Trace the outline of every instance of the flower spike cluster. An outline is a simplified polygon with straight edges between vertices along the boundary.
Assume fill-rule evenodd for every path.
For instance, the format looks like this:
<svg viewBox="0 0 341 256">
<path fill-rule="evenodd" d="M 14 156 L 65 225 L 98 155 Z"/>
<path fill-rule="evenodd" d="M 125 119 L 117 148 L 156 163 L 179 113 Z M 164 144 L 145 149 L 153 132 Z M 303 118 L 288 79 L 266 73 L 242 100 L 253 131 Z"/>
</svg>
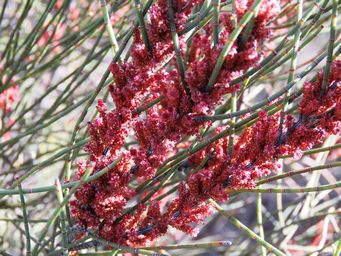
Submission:
<svg viewBox="0 0 341 256">
<path fill-rule="evenodd" d="M 186 212 L 178 217 L 184 221 L 189 219 L 196 214 L 196 207 L 211 206 L 206 201 L 210 198 L 222 202 L 228 200 L 228 192 L 240 189 L 251 189 L 255 187 L 258 178 L 269 175 L 271 171 L 276 171 L 280 166 L 277 158 L 289 154 L 298 157 L 303 156 L 301 152 L 321 143 L 330 134 L 341 135 L 341 117 L 340 113 L 341 95 L 341 61 L 335 61 L 332 65 L 332 70 L 329 76 L 327 91 L 321 95 L 323 73 L 319 74 L 317 80 L 313 83 L 306 81 L 298 119 L 291 115 L 287 115 L 283 127 L 283 133 L 279 139 L 280 113 L 270 116 L 264 111 L 260 111 L 257 123 L 242 132 L 233 148 L 233 153 L 231 157 L 228 156 L 228 137 L 218 140 L 189 158 L 190 165 L 197 166 L 207 158 L 208 160 L 200 171 L 189 176 L 187 186 L 189 191 L 185 198 L 187 204 L 182 206 L 178 210 L 185 208 Z M 308 103 L 313 97 L 318 103 L 314 108 Z M 180 195 L 175 201 L 182 200 Z"/>
<path fill-rule="evenodd" d="M 97 107 L 100 114 L 89 126 L 90 140 L 85 149 L 90 153 L 90 161 L 79 163 L 78 180 L 88 167 L 95 173 L 111 164 L 117 157 L 121 157 L 121 161 L 104 175 L 89 183 L 82 185 L 75 194 L 77 200 L 71 202 L 72 215 L 79 225 L 86 228 L 96 228 L 100 236 L 109 241 L 130 246 L 139 246 L 148 244 L 166 233 L 170 226 L 194 236 L 198 233 L 196 226 L 213 212 L 213 206 L 206 202 L 210 198 L 220 201 L 227 201 L 228 191 L 253 188 L 257 179 L 268 174 L 279 167 L 277 158 L 285 154 L 298 154 L 320 142 L 329 132 L 340 133 L 340 128 L 340 66 L 340 62 L 335 62 L 328 80 L 329 85 L 326 92 L 318 95 L 319 98 L 313 108 L 308 102 L 311 98 L 315 99 L 321 89 L 322 75 L 315 82 L 306 84 L 298 118 L 288 115 L 283 125 L 283 134 L 278 139 L 279 121 L 279 114 L 270 116 L 264 111 L 260 111 L 258 122 L 243 132 L 235 142 L 232 156 L 228 156 L 228 138 L 222 138 L 189 157 L 187 164 L 189 169 L 202 165 L 198 172 L 191 171 L 186 181 L 179 182 L 178 196 L 166 205 L 152 197 L 147 204 L 140 203 L 134 213 L 126 214 L 128 201 L 141 200 L 141 196 L 134 190 L 132 185 L 140 184 L 153 178 L 162 163 L 177 152 L 179 143 L 184 136 L 197 135 L 201 127 L 212 125 L 208 122 L 199 122 L 196 117 L 211 114 L 217 105 L 221 103 L 224 95 L 238 91 L 240 87 L 229 85 L 230 81 L 241 75 L 247 70 L 258 65 L 263 53 L 263 46 L 271 32 L 265 26 L 279 12 L 279 1 L 269 0 L 263 1 L 248 37 L 241 40 L 242 34 L 236 41 L 228 54 L 215 84 L 207 90 L 206 87 L 218 57 L 234 28 L 230 13 L 225 12 L 221 13 L 219 23 L 220 31 L 218 45 L 212 46 L 212 24 L 208 24 L 193 37 L 191 46 L 187 48 L 185 34 L 179 37 L 180 50 L 186 65 L 184 82 L 181 78 L 174 59 L 168 67 L 163 66 L 174 56 L 174 46 L 171 35 L 171 23 L 166 0 L 158 0 L 149 10 L 149 21 L 146 26 L 149 43 L 151 47 L 147 47 L 139 30 L 135 31 L 130 61 L 120 63 L 113 63 L 110 67 L 115 82 L 110 87 L 110 92 L 117 108 L 109 112 L 104 102 L 99 99 Z M 172 4 L 177 32 L 183 31 L 194 6 L 200 4 L 201 0 L 191 1 L 173 0 Z M 234 1 L 239 20 L 253 1 Z M 147 104 L 158 98 L 160 103 L 149 108 L 142 117 L 133 110 L 142 104 Z M 138 143 L 127 150 L 122 150 L 126 137 L 133 133 Z M 183 81 L 189 89 L 189 94 L 184 90 Z M 218 128 L 215 132 L 220 132 L 222 128 Z M 90 168 L 90 162 L 95 166 Z"/>
</svg>

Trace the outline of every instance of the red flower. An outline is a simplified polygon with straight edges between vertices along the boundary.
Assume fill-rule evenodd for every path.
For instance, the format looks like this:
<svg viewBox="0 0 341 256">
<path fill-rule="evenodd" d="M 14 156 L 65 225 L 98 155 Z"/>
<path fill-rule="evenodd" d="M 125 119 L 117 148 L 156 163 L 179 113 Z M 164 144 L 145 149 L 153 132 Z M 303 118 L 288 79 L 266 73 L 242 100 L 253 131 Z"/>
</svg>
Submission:
<svg viewBox="0 0 341 256">
<path fill-rule="evenodd" d="M 113 63 L 110 68 L 115 81 L 110 87 L 110 92 L 116 106 L 115 110 L 108 111 L 102 99 L 98 103 L 99 117 L 89 124 L 90 142 L 85 146 L 94 163 L 93 174 L 105 168 L 118 156 L 123 157 L 118 165 L 99 178 L 79 188 L 71 205 L 72 213 L 77 222 L 82 226 L 100 228 L 99 235 L 103 238 L 114 242 L 131 246 L 145 245 L 165 234 L 169 226 L 195 236 L 198 232 L 196 225 L 200 223 L 213 212 L 213 207 L 206 201 L 210 198 L 220 201 L 226 201 L 230 190 L 251 189 L 255 187 L 257 179 L 268 175 L 279 168 L 278 158 L 286 154 L 292 154 L 297 157 L 302 156 L 302 151 L 308 149 L 321 142 L 330 133 L 340 134 L 341 100 L 340 75 L 341 61 L 333 62 L 325 93 L 322 89 L 322 74 L 314 81 L 305 84 L 302 100 L 299 109 L 299 116 L 286 115 L 283 124 L 279 124 L 280 114 L 269 115 L 264 111 L 260 111 L 258 121 L 250 127 L 244 130 L 234 142 L 232 155 L 228 154 L 228 137 L 218 140 L 191 156 L 185 164 L 192 169 L 203 163 L 201 170 L 188 172 L 188 180 L 180 182 L 177 196 L 162 210 L 158 201 L 151 200 L 149 206 L 140 203 L 136 212 L 124 215 L 121 221 L 117 219 L 125 212 L 128 201 L 133 199 L 135 193 L 130 183 L 139 184 L 153 178 L 160 165 L 179 150 L 182 137 L 197 135 L 202 127 L 212 125 L 208 122 L 199 122 L 200 116 L 211 114 L 226 94 L 238 91 L 240 85 L 230 86 L 231 81 L 249 69 L 256 66 L 263 55 L 262 48 L 269 34 L 266 24 L 276 15 L 279 9 L 278 1 L 271 0 L 262 2 L 250 34 L 245 42 L 238 38 L 227 55 L 215 84 L 209 90 L 206 87 L 220 53 L 234 28 L 230 18 L 232 14 L 222 14 L 220 20 L 221 31 L 218 44 L 211 47 L 212 25 L 208 24 L 194 36 L 192 47 L 187 50 L 183 34 L 179 39 L 182 54 L 189 49 L 189 57 L 186 64 L 185 81 L 190 93 L 185 92 L 180 76 L 173 63 L 169 65 L 172 69 L 160 68 L 174 52 L 166 1 L 158 0 L 149 10 L 150 21 L 146 25 L 151 48 L 146 47 L 139 31 L 135 31 L 131 60 L 123 63 Z M 194 5 L 201 1 L 179 1 L 173 1 L 177 31 L 182 31 Z M 135 108 L 162 95 L 160 103 L 150 108 L 140 116 L 134 112 Z M 251 7 L 252 1 L 235 1 L 238 19 Z M 133 133 L 139 145 L 131 147 L 126 151 L 121 150 L 126 137 Z M 84 173 L 87 164 L 83 163 L 79 165 L 79 177 Z M 221 127 L 215 133 L 221 132 Z"/>
<path fill-rule="evenodd" d="M 0 94 L 0 109 L 3 111 L 8 112 L 12 111 L 12 107 L 13 105 L 19 98 L 20 93 L 19 92 L 19 86 L 15 85 L 5 90 L 1 93 Z"/>
</svg>

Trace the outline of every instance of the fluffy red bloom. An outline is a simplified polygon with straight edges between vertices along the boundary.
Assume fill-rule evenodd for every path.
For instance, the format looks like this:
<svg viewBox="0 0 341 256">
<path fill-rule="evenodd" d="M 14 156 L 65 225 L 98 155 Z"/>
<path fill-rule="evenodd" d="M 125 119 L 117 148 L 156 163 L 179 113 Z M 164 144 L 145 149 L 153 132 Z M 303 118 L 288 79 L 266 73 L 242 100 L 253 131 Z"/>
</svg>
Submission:
<svg viewBox="0 0 341 256">
<path fill-rule="evenodd" d="M 304 85 L 304 90 L 303 92 L 304 96 L 300 105 L 300 113 L 305 116 L 320 114 L 340 103 L 341 87 L 341 60 L 337 60 L 332 63 L 331 70 L 330 74 L 327 80 L 327 87 L 325 92 L 322 91 L 323 74 L 324 73 L 320 72 L 315 82 L 306 82 Z"/>
<path fill-rule="evenodd" d="M 271 170 L 277 170 L 280 166 L 277 160 L 280 156 L 288 154 L 298 157 L 302 157 L 302 151 L 312 148 L 315 144 L 320 144 L 327 135 L 332 133 L 337 134 L 341 134 L 341 124 L 340 105 L 341 97 L 340 90 L 341 86 L 339 73 L 340 61 L 335 61 L 332 65 L 332 69 L 328 79 L 328 85 L 325 93 L 321 93 L 321 87 L 323 74 L 321 73 L 317 81 L 308 84 L 315 90 L 305 90 L 303 96 L 300 106 L 300 116 L 296 121 L 294 116 L 288 114 L 281 126 L 282 132 L 280 135 L 279 113 L 269 117 L 265 111 L 260 111 L 257 123 L 245 130 L 239 137 L 233 148 L 233 152 L 232 156 L 227 156 L 227 148 L 228 142 L 227 138 L 220 139 L 204 149 L 193 155 L 189 160 L 193 166 L 197 166 L 206 158 L 208 159 L 202 169 L 197 173 L 190 175 L 188 183 L 190 193 L 187 197 L 192 198 L 200 202 L 205 202 L 209 197 L 219 201 L 224 201 L 227 199 L 226 190 L 236 189 L 255 188 L 257 178 L 269 175 Z M 317 101 L 316 107 L 313 107 L 307 103 L 313 98 Z M 304 115 L 309 112 L 308 116 Z"/>
<path fill-rule="evenodd" d="M 256 16 L 256 23 L 265 23 L 276 16 L 280 10 L 280 2 L 275 0 L 269 0 L 265 1 L 262 1 L 262 2 Z M 234 2 L 234 7 L 235 7 L 238 18 L 241 19 L 244 14 L 249 10 L 252 5 L 254 1 L 252 0 L 237 0 L 235 1 Z"/>
<path fill-rule="evenodd" d="M 104 223 L 108 222 L 112 223 L 117 217 L 121 215 L 128 199 L 132 198 L 135 194 L 133 190 L 128 187 L 131 174 L 130 172 L 133 165 L 130 154 L 124 154 L 121 161 L 113 168 L 109 170 L 106 174 L 97 179 L 82 186 L 78 189 L 75 195 L 77 200 L 71 201 L 71 211 L 73 216 L 80 225 L 87 228 L 96 227 L 103 221 Z M 95 173 L 109 165 L 118 156 L 116 155 L 106 158 L 104 157 L 97 160 L 95 167 L 93 169 L 93 173 Z M 79 163 L 78 180 L 84 173 L 86 168 L 91 168 L 84 162 Z"/>
<path fill-rule="evenodd" d="M 90 142 L 86 146 L 85 150 L 91 153 L 93 158 L 100 157 L 110 151 L 111 154 L 115 154 L 117 150 L 121 148 L 124 143 L 124 137 L 128 135 L 129 122 L 131 119 L 131 111 L 124 111 L 119 112 L 114 110 L 108 113 L 106 112 L 107 108 L 105 104 L 101 99 L 98 102 L 97 108 L 100 114 L 93 122 L 89 123 L 89 128 Z"/>
<path fill-rule="evenodd" d="M 220 21 L 221 31 L 217 47 L 211 46 L 212 24 L 206 25 L 203 30 L 195 35 L 190 49 L 185 49 L 184 36 L 179 36 L 181 52 L 189 51 L 184 80 L 190 92 L 185 91 L 178 70 L 160 68 L 174 52 L 166 1 L 158 0 L 149 10 L 150 21 L 146 25 L 151 48 L 146 47 L 139 31 L 135 31 L 131 60 L 123 63 L 113 63 L 110 68 L 116 82 L 110 86 L 110 93 L 116 104 L 116 110 L 108 111 L 102 100 L 98 102 L 99 117 L 89 124 L 90 141 L 85 148 L 91 155 L 90 161 L 94 162 L 93 174 L 105 168 L 118 156 L 123 157 L 118 165 L 99 178 L 77 189 L 76 200 L 71 203 L 72 215 L 82 227 L 97 227 L 101 237 L 110 241 L 131 246 L 145 245 L 165 234 L 169 226 L 195 236 L 198 232 L 196 225 L 213 212 L 213 207 L 206 201 L 210 198 L 223 202 L 228 199 L 228 191 L 254 188 L 257 180 L 279 167 L 278 158 L 286 154 L 292 154 L 299 157 L 302 151 L 310 148 L 319 143 L 330 133 L 340 133 L 341 104 L 340 81 L 340 61 L 334 62 L 327 83 L 326 91 L 322 91 L 322 73 L 315 82 L 306 83 L 298 116 L 287 115 L 282 125 L 279 121 L 280 114 L 270 116 L 264 111 L 260 111 L 258 121 L 253 125 L 243 131 L 235 140 L 231 156 L 228 152 L 228 137 L 218 140 L 193 155 L 177 169 L 190 169 L 187 180 L 180 182 L 177 197 L 161 210 L 159 202 L 152 200 L 148 206 L 140 203 L 136 212 L 126 215 L 118 222 L 118 218 L 124 213 L 128 201 L 135 199 L 135 191 L 130 187 L 131 182 L 137 185 L 154 177 L 157 170 L 164 161 L 175 154 L 179 148 L 178 144 L 184 136 L 197 135 L 200 128 L 211 123 L 200 121 L 200 116 L 210 114 L 222 100 L 224 95 L 239 90 L 238 85 L 230 87 L 230 82 L 250 68 L 255 67 L 264 53 L 260 50 L 270 33 L 265 26 L 279 10 L 278 1 L 263 1 L 255 19 L 250 35 L 243 41 L 241 35 L 232 47 L 225 60 L 216 82 L 210 89 L 206 87 L 219 55 L 234 28 L 230 18 L 232 14 L 222 14 Z M 173 1 L 177 31 L 180 32 L 184 27 L 193 7 L 198 1 L 180 1 Z M 162 97 L 160 103 L 151 107 L 139 117 L 134 109 L 145 101 L 149 102 L 159 96 Z M 125 138 L 131 130 L 139 143 L 125 151 L 121 151 Z M 235 1 L 238 19 L 242 16 L 251 5 L 252 1 Z M 83 173 L 87 165 L 83 163 L 79 165 L 79 176 Z M 191 170 L 202 164 L 201 170 Z"/>
</svg>

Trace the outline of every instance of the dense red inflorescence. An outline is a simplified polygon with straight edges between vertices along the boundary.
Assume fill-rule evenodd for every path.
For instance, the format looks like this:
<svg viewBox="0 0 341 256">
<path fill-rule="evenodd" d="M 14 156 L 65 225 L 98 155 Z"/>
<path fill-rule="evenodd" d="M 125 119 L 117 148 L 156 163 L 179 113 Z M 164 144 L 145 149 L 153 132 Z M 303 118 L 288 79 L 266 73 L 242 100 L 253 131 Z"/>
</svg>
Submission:
<svg viewBox="0 0 341 256">
<path fill-rule="evenodd" d="M 227 154 L 229 144 L 227 136 L 215 141 L 208 146 L 193 154 L 182 165 L 183 169 L 189 170 L 188 179 L 180 182 L 177 197 L 165 205 L 153 197 L 148 206 L 140 202 L 135 212 L 126 214 L 128 201 L 141 200 L 141 193 L 137 193 L 131 184 L 139 185 L 153 178 L 158 168 L 179 150 L 179 144 L 184 135 L 197 135 L 200 127 L 209 126 L 210 122 L 201 122 L 197 117 L 210 114 L 226 94 L 238 91 L 238 86 L 230 86 L 230 81 L 257 65 L 262 56 L 262 47 L 270 33 L 265 24 L 277 14 L 279 7 L 278 1 L 263 1 L 256 17 L 251 31 L 246 40 L 242 40 L 242 33 L 232 47 L 225 60 L 216 82 L 209 90 L 206 87 L 219 55 L 234 28 L 230 13 L 221 13 L 219 25 L 221 29 L 218 45 L 212 46 L 212 25 L 208 24 L 193 37 L 191 47 L 187 50 L 184 35 L 179 36 L 182 55 L 188 50 L 188 55 L 184 80 L 189 89 L 189 94 L 185 91 L 175 62 L 170 62 L 174 69 L 164 68 L 163 64 L 173 57 L 174 49 L 172 40 L 166 0 L 158 0 L 149 10 L 149 21 L 146 25 L 150 49 L 144 44 L 139 30 L 135 31 L 130 62 L 114 63 L 110 66 L 115 82 L 110 87 L 110 92 L 116 106 L 115 110 L 108 111 L 103 101 L 99 100 L 97 107 L 100 114 L 89 126 L 90 141 L 85 148 L 90 154 L 90 161 L 80 163 L 77 179 L 84 173 L 86 168 L 93 168 L 92 173 L 96 173 L 120 157 L 119 163 L 102 176 L 91 182 L 83 185 L 76 192 L 76 200 L 71 202 L 72 215 L 80 226 L 87 228 L 97 228 L 98 234 L 104 239 L 121 244 L 132 246 L 145 245 L 165 234 L 170 226 L 189 234 L 196 235 L 198 231 L 195 225 L 200 223 L 213 212 L 213 206 L 206 201 L 210 198 L 222 202 L 228 199 L 228 191 L 254 188 L 258 178 L 265 176 L 279 167 L 277 158 L 288 153 L 299 157 L 302 151 L 320 142 L 328 133 L 340 133 L 341 102 L 340 95 L 340 61 L 335 61 L 328 79 L 326 90 L 322 93 L 322 73 L 315 82 L 306 82 L 299 117 L 288 115 L 280 128 L 279 114 L 269 116 L 265 111 L 260 111 L 257 123 L 243 131 L 233 145 L 232 155 Z M 175 14 L 177 33 L 183 30 L 193 7 L 202 1 L 179 1 L 172 1 Z M 243 16 L 253 1 L 234 1 L 238 21 Z M 147 104 L 159 97 L 159 104 L 152 106 L 140 118 L 136 108 L 142 104 Z M 122 151 L 126 136 L 132 132 L 135 136 L 138 144 Z M 222 128 L 217 128 L 216 133 L 222 132 Z M 161 184 L 158 179 L 154 185 Z M 200 170 L 193 170 L 200 165 Z M 91 161 L 95 167 L 89 166 Z M 283 133 L 278 132 L 281 127 Z"/>
</svg>

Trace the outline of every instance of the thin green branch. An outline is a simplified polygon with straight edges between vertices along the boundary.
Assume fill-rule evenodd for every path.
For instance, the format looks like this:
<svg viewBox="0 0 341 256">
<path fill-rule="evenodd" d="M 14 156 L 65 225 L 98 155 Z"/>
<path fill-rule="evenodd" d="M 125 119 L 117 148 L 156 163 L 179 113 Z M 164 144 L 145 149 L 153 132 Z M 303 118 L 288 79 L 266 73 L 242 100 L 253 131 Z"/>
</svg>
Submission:
<svg viewBox="0 0 341 256">
<path fill-rule="evenodd" d="M 341 236 L 338 240 L 338 244 L 336 249 L 333 255 L 334 256 L 340 256 L 341 252 Z"/>
<path fill-rule="evenodd" d="M 220 214 L 228 218 L 229 220 L 235 227 L 244 232 L 252 239 L 262 246 L 264 246 L 269 252 L 273 253 L 277 256 L 285 256 L 285 254 L 275 247 L 263 239 L 255 233 L 242 223 L 236 218 L 232 216 L 213 200 L 211 199 L 208 201 L 213 204 Z"/>
<path fill-rule="evenodd" d="M 134 0 L 135 4 L 135 8 L 136 14 L 138 18 L 139 26 L 143 40 L 147 49 L 150 51 L 151 49 L 151 45 L 148 38 L 148 34 L 146 28 L 143 15 L 141 13 L 141 4 L 140 0 Z"/>
<path fill-rule="evenodd" d="M 115 34 L 111 24 L 111 22 L 108 9 L 107 7 L 106 0 L 100 0 L 101 7 L 103 15 L 104 22 L 106 26 L 106 27 L 109 37 L 113 51 L 114 56 L 117 52 L 119 48 Z"/>
<path fill-rule="evenodd" d="M 39 237 L 38 242 L 35 246 L 32 253 L 33 255 L 34 256 L 38 255 L 39 251 L 39 244 L 42 242 L 46 235 L 48 231 L 50 226 L 54 223 L 57 218 L 61 213 L 63 211 L 63 207 L 67 204 L 69 203 L 69 201 L 74 193 L 76 192 L 77 188 L 84 184 L 84 183 L 88 182 L 92 169 L 88 168 L 85 172 L 81 179 L 76 182 L 74 187 L 70 190 L 69 194 L 64 198 L 63 199 L 59 205 L 53 212 L 47 223 L 45 225 L 41 232 L 41 234 Z M 116 161 L 117 165 L 118 161 Z"/>
<path fill-rule="evenodd" d="M 232 157 L 234 141 L 235 133 L 235 126 L 236 118 L 234 117 L 232 117 L 230 121 L 230 125 L 229 132 L 230 133 L 228 143 L 228 155 L 230 158 Z M 235 92 L 233 93 L 232 93 L 230 101 L 231 101 L 230 106 L 231 106 L 230 111 L 231 109 L 231 113 L 235 113 L 237 110 L 237 96 Z"/>
<path fill-rule="evenodd" d="M 257 182 L 257 186 L 258 185 L 269 183 L 278 180 L 282 179 L 296 175 L 307 173 L 311 173 L 318 170 L 328 169 L 341 166 L 341 161 L 336 162 L 327 164 L 320 165 L 318 166 L 310 167 L 299 170 L 287 172 L 267 178 L 265 178 Z"/>
<path fill-rule="evenodd" d="M 332 146 L 318 148 L 309 150 L 303 152 L 303 155 L 309 155 L 318 153 L 327 151 L 331 151 L 332 150 L 341 148 L 341 144 L 336 144 Z M 283 156 L 279 157 L 281 158 L 289 158 L 294 156 L 292 155 L 285 155 Z"/>
<path fill-rule="evenodd" d="M 211 75 L 208 83 L 206 87 L 206 90 L 210 89 L 215 83 L 217 79 L 223 64 L 227 55 L 232 47 L 234 43 L 237 39 L 242 30 L 252 17 L 258 12 L 258 8 L 259 8 L 262 1 L 263 0 L 256 0 L 250 8 L 248 12 L 243 16 L 238 25 L 233 31 L 229 37 L 225 45 L 218 58 L 217 62 Z"/>
<path fill-rule="evenodd" d="M 225 241 L 220 241 L 204 242 L 200 243 L 184 244 L 169 245 L 161 246 L 142 247 L 140 247 L 144 249 L 163 250 L 169 250 L 188 249 L 198 249 L 203 248 L 207 249 L 217 247 L 228 247 L 232 245 L 232 242 L 224 240 Z"/>
<path fill-rule="evenodd" d="M 213 45 L 216 47 L 219 41 L 219 21 L 220 5 L 221 1 L 219 0 L 213 0 L 213 10 L 214 14 L 213 25 Z"/>
<path fill-rule="evenodd" d="M 125 252 L 129 252 L 135 254 L 149 255 L 156 256 L 167 256 L 164 254 L 160 254 L 156 252 L 149 250 L 142 249 L 136 248 L 132 248 L 118 244 L 105 240 L 99 237 L 91 232 L 87 231 L 86 235 L 92 238 L 103 245 L 112 247 L 118 249 L 116 250 L 121 250 Z"/>
<path fill-rule="evenodd" d="M 68 254 L 68 241 L 66 225 L 65 212 L 65 206 L 62 206 L 62 205 L 64 198 L 62 189 L 61 184 L 58 178 L 55 181 L 55 186 L 57 197 L 58 202 L 61 209 L 60 216 L 61 227 L 62 239 L 62 254 L 65 256 L 69 255 Z"/>
<path fill-rule="evenodd" d="M 301 31 L 301 29 L 299 29 L 295 32 L 294 38 L 293 55 L 292 53 L 290 68 L 289 70 L 289 74 L 287 82 L 288 84 L 294 80 L 297 64 L 297 55 L 299 50 Z M 290 89 L 284 94 L 283 108 L 280 116 L 280 120 L 278 137 L 279 139 L 282 135 L 283 131 L 283 126 L 285 115 L 285 111 L 287 110 L 288 104 L 288 94 L 290 93 Z M 297 22 L 298 23 L 300 27 L 302 27 L 304 22 L 302 19 L 303 7 L 303 0 L 298 0 Z"/>
<path fill-rule="evenodd" d="M 262 216 L 262 195 L 261 193 L 257 193 L 257 202 L 256 206 L 257 214 L 257 223 L 259 231 L 259 235 L 262 240 L 266 240 L 264 238 L 264 232 Z M 263 246 L 259 249 L 261 249 L 261 254 L 262 256 L 266 256 L 267 255 L 266 251 L 266 247 Z"/>
<path fill-rule="evenodd" d="M 185 67 L 181 54 L 179 42 L 179 39 L 175 23 L 174 13 L 172 5 L 172 0 L 167 0 L 168 13 L 170 18 L 171 24 L 171 31 L 172 39 L 176 56 L 177 65 L 182 85 L 187 95 L 190 95 L 190 91 L 188 87 L 187 86 L 185 79 Z"/>
<path fill-rule="evenodd" d="M 25 230 L 26 242 L 26 255 L 29 256 L 31 255 L 31 240 L 29 224 L 28 217 L 25 200 L 24 195 L 21 184 L 20 182 L 18 185 L 20 196 L 21 206 L 23 214 L 23 218 Z"/>
<path fill-rule="evenodd" d="M 96 179 L 100 177 L 106 173 L 116 165 L 121 159 L 122 158 L 118 158 L 106 167 L 97 172 L 86 179 L 85 178 L 84 183 L 87 183 Z M 47 187 L 42 187 L 30 189 L 23 189 L 23 193 L 25 194 L 34 193 L 39 193 L 53 191 L 55 190 L 55 186 L 45 186 Z M 2 197 L 8 195 L 14 195 L 19 194 L 19 191 L 15 189 L 0 189 L 0 196 Z M 78 180 L 73 182 L 71 182 L 63 184 L 62 187 L 63 189 L 68 188 L 73 188 L 79 184 Z"/>
<path fill-rule="evenodd" d="M 338 2 L 337 0 L 333 0 L 332 2 L 333 4 L 331 22 L 330 28 L 330 32 L 328 48 L 328 54 L 326 64 L 324 71 L 322 85 L 321 92 L 323 95 L 326 91 L 328 79 L 331 67 L 331 65 L 333 58 L 333 52 L 335 45 L 335 39 L 337 23 L 337 14 Z"/>
<path fill-rule="evenodd" d="M 288 188 L 264 188 L 246 189 L 242 189 L 238 190 L 238 192 L 242 192 L 261 193 L 301 193 L 318 192 L 323 191 L 336 189 L 341 187 L 341 182 L 338 182 L 333 184 L 323 185 L 315 187 L 308 187 Z"/>
<path fill-rule="evenodd" d="M 194 28 L 198 26 L 198 24 L 202 22 L 202 21 L 208 14 L 211 9 L 211 0 L 205 0 L 201 7 L 200 11 L 197 13 L 195 14 L 197 15 L 194 19 L 194 20 L 189 19 L 190 22 L 186 23 L 183 30 L 178 34 L 182 35 L 185 34 Z"/>
</svg>

